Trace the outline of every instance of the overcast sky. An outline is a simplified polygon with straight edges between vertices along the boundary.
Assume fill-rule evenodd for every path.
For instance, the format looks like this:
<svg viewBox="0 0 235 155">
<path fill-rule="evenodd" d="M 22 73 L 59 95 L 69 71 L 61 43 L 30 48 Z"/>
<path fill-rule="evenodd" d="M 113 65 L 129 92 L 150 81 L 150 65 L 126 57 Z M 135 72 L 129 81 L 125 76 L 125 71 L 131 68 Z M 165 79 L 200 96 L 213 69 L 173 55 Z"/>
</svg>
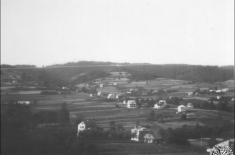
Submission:
<svg viewBox="0 0 235 155">
<path fill-rule="evenodd" d="M 33 64 L 39 66 L 70 62 L 76 62 L 81 60 L 122 62 L 139 63 L 143 62 L 157 64 L 183 64 L 216 65 L 234 65 L 234 0 L 1 0 L 1 64 Z"/>
</svg>

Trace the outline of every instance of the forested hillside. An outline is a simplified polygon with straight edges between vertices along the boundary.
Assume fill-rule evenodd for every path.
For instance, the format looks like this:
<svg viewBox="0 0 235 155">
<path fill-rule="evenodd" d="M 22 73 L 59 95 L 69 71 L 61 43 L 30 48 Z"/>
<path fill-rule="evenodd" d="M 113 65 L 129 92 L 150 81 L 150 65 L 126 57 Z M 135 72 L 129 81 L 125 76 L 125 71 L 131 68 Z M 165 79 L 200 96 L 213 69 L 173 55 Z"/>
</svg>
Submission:
<svg viewBox="0 0 235 155">
<path fill-rule="evenodd" d="M 176 65 L 161 65 L 139 64 L 127 64 L 129 63 L 118 64 L 110 62 L 97 62 L 81 61 L 83 62 L 69 63 L 59 65 L 55 65 L 49 66 L 42 68 L 26 68 L 33 65 L 29 65 L 24 69 L 18 69 L 18 71 L 22 76 L 22 80 L 29 81 L 43 81 L 45 86 L 52 86 L 61 85 L 76 84 L 90 81 L 95 79 L 109 76 L 109 72 L 114 71 L 119 72 L 124 71 L 130 73 L 129 79 L 135 81 L 145 80 L 149 80 L 157 78 L 169 78 L 173 79 L 186 80 L 194 82 L 208 82 L 210 83 L 234 79 L 234 66 L 227 66 L 223 67 L 213 66 L 187 65 L 182 64 Z M 6 65 L 2 65 L 2 70 L 4 67 L 13 68 L 20 66 L 27 66 L 25 65 L 20 65 L 14 66 Z"/>
<path fill-rule="evenodd" d="M 223 81 L 231 79 L 234 79 L 234 73 L 233 69 L 229 68 L 225 68 L 216 66 L 209 66 L 189 65 L 146 65 L 142 66 L 128 66 L 123 69 L 131 74 L 130 79 L 133 80 L 149 80 L 153 78 L 170 78 L 174 79 L 187 80 L 195 82 L 210 82 L 210 83 L 219 81 Z"/>
</svg>

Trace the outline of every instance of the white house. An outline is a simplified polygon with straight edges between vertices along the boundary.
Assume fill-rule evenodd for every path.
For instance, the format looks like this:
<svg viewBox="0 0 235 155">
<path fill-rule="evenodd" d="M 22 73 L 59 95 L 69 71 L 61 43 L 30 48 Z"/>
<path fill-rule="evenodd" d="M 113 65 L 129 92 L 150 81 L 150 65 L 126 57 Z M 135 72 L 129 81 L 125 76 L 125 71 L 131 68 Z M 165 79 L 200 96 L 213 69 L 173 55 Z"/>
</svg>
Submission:
<svg viewBox="0 0 235 155">
<path fill-rule="evenodd" d="M 104 86 L 104 84 L 100 84 L 100 88 L 103 88 Z"/>
<path fill-rule="evenodd" d="M 222 90 L 216 90 L 216 93 L 222 93 Z"/>
<path fill-rule="evenodd" d="M 83 121 L 79 124 L 78 125 L 78 131 L 77 135 L 79 135 L 79 132 L 84 131 L 86 129 L 86 125 L 84 121 Z"/>
<path fill-rule="evenodd" d="M 220 91 L 224 92 L 228 92 L 230 90 L 227 88 L 225 88 Z"/>
<path fill-rule="evenodd" d="M 159 102 L 154 105 L 154 109 L 160 109 L 165 108 L 167 104 L 165 100 L 160 100 Z"/>
<path fill-rule="evenodd" d="M 220 98 L 221 100 L 221 96 L 220 96 L 215 97 L 219 100 Z"/>
<path fill-rule="evenodd" d="M 103 93 L 99 91 L 97 94 L 99 96 L 103 95 L 101 94 Z"/>
<path fill-rule="evenodd" d="M 107 99 L 114 99 L 115 98 L 115 94 L 108 94 Z"/>
<path fill-rule="evenodd" d="M 188 103 L 186 107 L 189 108 L 194 108 L 193 104 L 192 103 Z"/>
<path fill-rule="evenodd" d="M 127 108 L 136 108 L 137 106 L 136 101 L 134 100 L 128 100 L 126 104 L 127 104 Z"/>
<path fill-rule="evenodd" d="M 131 133 L 135 135 L 135 136 L 131 138 L 131 140 L 136 141 L 140 141 L 141 137 L 142 139 L 146 133 L 149 132 L 149 129 L 146 128 L 141 126 L 137 126 L 139 127 L 136 127 L 132 129 L 131 128 Z"/>
<path fill-rule="evenodd" d="M 116 95 L 115 98 L 118 99 L 119 99 L 120 95 Z"/>
<path fill-rule="evenodd" d="M 192 96 L 193 94 L 193 92 L 188 92 L 188 96 Z"/>
<path fill-rule="evenodd" d="M 179 107 L 178 105 L 178 112 L 182 112 L 185 111 L 185 106 L 184 105 L 180 105 Z"/>
</svg>

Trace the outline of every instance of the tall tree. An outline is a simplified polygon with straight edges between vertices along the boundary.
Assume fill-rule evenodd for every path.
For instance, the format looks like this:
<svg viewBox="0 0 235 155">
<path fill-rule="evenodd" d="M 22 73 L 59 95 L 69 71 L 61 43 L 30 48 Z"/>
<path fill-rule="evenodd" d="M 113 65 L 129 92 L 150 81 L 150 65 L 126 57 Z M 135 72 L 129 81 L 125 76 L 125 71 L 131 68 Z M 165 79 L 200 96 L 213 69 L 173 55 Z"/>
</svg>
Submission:
<svg viewBox="0 0 235 155">
<path fill-rule="evenodd" d="M 70 120 L 69 115 L 69 113 L 67 109 L 67 105 L 66 102 L 63 102 L 61 106 L 61 108 L 58 114 L 58 123 L 61 125 L 68 125 Z"/>
</svg>

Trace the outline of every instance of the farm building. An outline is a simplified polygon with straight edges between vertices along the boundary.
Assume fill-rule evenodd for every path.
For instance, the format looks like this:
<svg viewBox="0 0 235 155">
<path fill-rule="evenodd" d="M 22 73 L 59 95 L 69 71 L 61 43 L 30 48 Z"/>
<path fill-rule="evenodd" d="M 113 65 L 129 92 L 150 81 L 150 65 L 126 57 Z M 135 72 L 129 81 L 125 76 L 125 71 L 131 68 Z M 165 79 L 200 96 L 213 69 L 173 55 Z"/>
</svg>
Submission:
<svg viewBox="0 0 235 155">
<path fill-rule="evenodd" d="M 137 106 L 136 101 L 134 100 L 128 100 L 126 104 L 127 104 L 127 108 L 136 108 Z"/>
<path fill-rule="evenodd" d="M 142 141 L 144 136 L 148 131 L 149 133 L 149 129 L 146 128 L 141 126 L 137 126 L 139 127 L 136 127 L 132 129 L 131 128 L 131 133 L 135 135 L 135 136 L 131 138 L 131 140 L 136 141 Z"/>
<path fill-rule="evenodd" d="M 156 109 L 160 109 L 165 108 L 167 104 L 165 100 L 160 100 L 159 102 L 154 105 L 155 110 Z"/>
<path fill-rule="evenodd" d="M 214 92 L 218 93 L 222 93 L 222 90 L 217 90 Z"/>
<path fill-rule="evenodd" d="M 156 132 L 153 133 L 149 132 L 151 133 L 146 133 L 143 138 L 144 138 L 144 142 L 147 143 L 152 143 L 159 144 L 162 140 L 162 135 L 161 137 L 160 133 Z"/>
</svg>

